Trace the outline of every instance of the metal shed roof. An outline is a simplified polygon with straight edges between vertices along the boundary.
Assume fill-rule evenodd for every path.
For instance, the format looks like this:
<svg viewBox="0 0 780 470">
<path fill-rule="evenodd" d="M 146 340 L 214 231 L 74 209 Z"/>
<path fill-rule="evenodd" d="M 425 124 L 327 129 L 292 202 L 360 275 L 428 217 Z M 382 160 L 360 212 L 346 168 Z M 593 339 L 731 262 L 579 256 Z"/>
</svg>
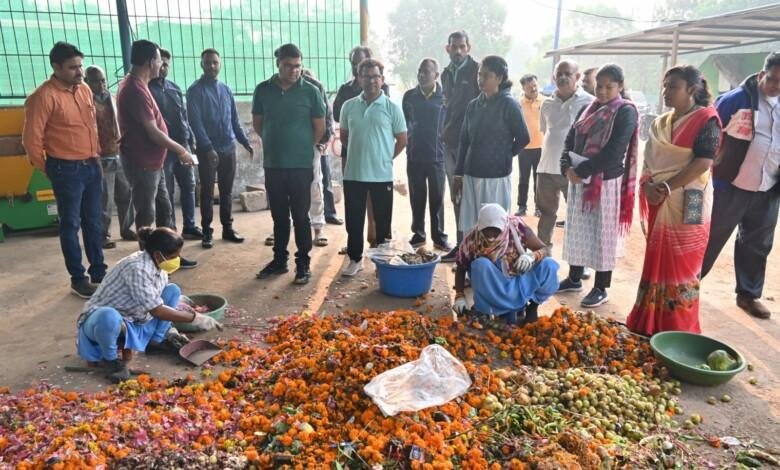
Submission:
<svg viewBox="0 0 780 470">
<path fill-rule="evenodd" d="M 780 2 L 771 5 L 658 27 L 634 33 L 550 51 L 546 53 L 546 57 L 559 57 L 565 55 L 653 55 L 671 58 L 671 63 L 676 64 L 677 55 L 770 42 L 780 40 Z"/>
</svg>

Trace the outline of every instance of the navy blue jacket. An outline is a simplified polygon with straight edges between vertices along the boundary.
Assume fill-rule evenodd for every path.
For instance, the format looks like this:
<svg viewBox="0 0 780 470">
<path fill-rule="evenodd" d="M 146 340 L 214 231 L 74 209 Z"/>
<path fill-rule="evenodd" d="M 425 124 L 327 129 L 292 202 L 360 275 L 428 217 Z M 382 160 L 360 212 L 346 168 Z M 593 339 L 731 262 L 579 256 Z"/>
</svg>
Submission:
<svg viewBox="0 0 780 470">
<path fill-rule="evenodd" d="M 407 91 L 403 96 L 402 107 L 407 124 L 408 141 L 406 151 L 408 161 L 418 163 L 444 162 L 444 149 L 441 137 L 441 131 L 445 114 L 443 106 L 443 93 L 440 85 L 436 83 L 433 95 L 426 99 L 419 86 Z"/>
<path fill-rule="evenodd" d="M 219 153 L 229 153 L 235 149 L 235 140 L 245 146 L 249 146 L 249 142 L 239 120 L 235 102 L 232 92 L 227 85 L 217 80 L 212 80 L 202 77 L 191 85 L 187 91 L 187 106 L 192 130 L 195 136 L 198 153 L 206 153 L 213 150 Z"/>
<path fill-rule="evenodd" d="M 188 146 L 193 149 L 195 145 L 194 138 L 188 122 L 187 110 L 185 104 L 183 94 L 179 86 L 173 82 L 164 78 L 155 78 L 150 81 L 148 85 L 150 91 L 159 108 L 168 129 L 168 134 L 170 138 L 183 146 Z"/>
</svg>

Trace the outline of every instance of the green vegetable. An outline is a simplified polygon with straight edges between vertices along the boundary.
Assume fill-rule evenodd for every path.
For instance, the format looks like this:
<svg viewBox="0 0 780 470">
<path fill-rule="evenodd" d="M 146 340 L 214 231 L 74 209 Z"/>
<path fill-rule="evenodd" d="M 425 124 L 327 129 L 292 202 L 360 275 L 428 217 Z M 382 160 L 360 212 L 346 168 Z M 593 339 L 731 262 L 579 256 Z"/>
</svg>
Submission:
<svg viewBox="0 0 780 470">
<path fill-rule="evenodd" d="M 707 403 L 711 405 L 715 405 L 717 403 L 717 399 L 713 396 L 709 396 L 706 401 L 707 401 Z"/>
<path fill-rule="evenodd" d="M 727 371 L 733 369 L 737 365 L 737 361 L 732 358 L 726 351 L 719 349 L 709 354 L 707 358 L 707 363 L 712 370 L 719 371 Z"/>
<path fill-rule="evenodd" d="M 725 403 L 727 403 L 731 401 L 732 399 L 730 396 L 730 395 L 725 394 L 721 396 L 720 400 Z"/>
</svg>

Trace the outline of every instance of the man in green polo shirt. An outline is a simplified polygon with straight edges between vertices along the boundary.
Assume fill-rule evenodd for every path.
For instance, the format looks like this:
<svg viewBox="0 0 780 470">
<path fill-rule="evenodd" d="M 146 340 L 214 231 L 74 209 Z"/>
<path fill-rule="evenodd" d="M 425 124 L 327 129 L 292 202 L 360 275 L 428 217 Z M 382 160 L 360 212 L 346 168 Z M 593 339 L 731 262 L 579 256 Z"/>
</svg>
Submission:
<svg viewBox="0 0 780 470">
<path fill-rule="evenodd" d="M 274 226 L 274 258 L 256 276 L 261 279 L 287 272 L 288 253 L 287 248 L 290 235 L 290 217 L 293 224 L 297 250 L 295 254 L 296 271 L 294 284 L 306 284 L 310 278 L 310 252 L 312 248 L 312 237 L 310 220 L 308 214 L 311 202 L 310 187 L 313 180 L 314 147 L 321 139 L 325 131 L 325 111 L 324 101 L 319 91 L 302 78 L 302 53 L 295 44 L 285 44 L 274 51 L 278 72 L 255 88 L 253 102 L 253 127 L 262 139 L 266 190 Z"/>
<path fill-rule="evenodd" d="M 391 229 L 393 194 L 393 160 L 405 147 L 407 142 L 406 123 L 401 107 L 389 100 L 382 90 L 384 82 L 382 63 L 374 59 L 365 59 L 358 66 L 358 77 L 363 91 L 360 95 L 345 102 L 341 111 L 340 122 L 340 140 L 347 149 L 347 160 L 344 175 L 345 218 L 348 235 L 347 251 L 350 261 L 341 275 L 353 277 L 362 269 L 363 237 L 367 195 L 371 198 L 376 222 L 376 242 L 380 245 L 391 238 Z"/>
</svg>

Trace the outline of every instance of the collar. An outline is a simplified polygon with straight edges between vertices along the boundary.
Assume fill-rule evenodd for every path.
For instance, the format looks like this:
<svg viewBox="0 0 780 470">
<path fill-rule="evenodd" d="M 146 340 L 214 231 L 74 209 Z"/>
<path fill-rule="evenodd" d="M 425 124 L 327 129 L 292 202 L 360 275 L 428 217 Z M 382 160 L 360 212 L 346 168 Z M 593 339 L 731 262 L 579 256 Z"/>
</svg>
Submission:
<svg viewBox="0 0 780 470">
<path fill-rule="evenodd" d="M 540 92 L 534 100 L 529 100 L 525 95 L 525 94 L 521 95 L 521 102 L 529 104 L 538 103 L 544 100 L 543 96 L 542 96 Z"/>
<path fill-rule="evenodd" d="M 368 105 L 377 104 L 381 104 L 387 99 L 385 94 L 384 91 L 380 91 L 380 96 L 370 103 L 366 100 L 365 100 L 362 92 L 358 95 L 358 99 L 363 103 Z"/>
<path fill-rule="evenodd" d="M 49 82 L 56 88 L 62 91 L 66 91 L 74 93 L 78 89 L 79 85 L 74 85 L 70 87 L 66 85 L 53 74 L 50 77 Z"/>
<path fill-rule="evenodd" d="M 438 82 L 435 82 L 432 90 L 430 93 L 426 94 L 420 85 L 417 86 L 418 92 L 427 100 L 441 92 L 440 91 L 440 86 Z"/>
<path fill-rule="evenodd" d="M 212 79 L 204 74 L 200 77 L 199 81 L 205 84 L 214 85 L 218 83 L 219 82 L 218 78 L 216 79 Z"/>
<path fill-rule="evenodd" d="M 102 103 L 109 101 L 110 101 L 111 96 L 110 92 L 106 92 L 106 93 L 102 95 L 98 95 L 93 93 L 93 99 L 95 102 Z"/>
<path fill-rule="evenodd" d="M 273 85 L 279 89 L 282 90 L 278 73 L 272 75 L 270 80 Z M 297 87 L 303 86 L 304 78 L 302 74 L 297 81 L 290 87 L 286 90 L 284 90 L 285 92 Z"/>
<path fill-rule="evenodd" d="M 770 97 L 766 95 L 762 92 L 760 88 L 757 88 L 758 92 L 759 98 L 769 105 L 770 108 L 774 108 L 778 103 L 778 97 Z"/>
</svg>

